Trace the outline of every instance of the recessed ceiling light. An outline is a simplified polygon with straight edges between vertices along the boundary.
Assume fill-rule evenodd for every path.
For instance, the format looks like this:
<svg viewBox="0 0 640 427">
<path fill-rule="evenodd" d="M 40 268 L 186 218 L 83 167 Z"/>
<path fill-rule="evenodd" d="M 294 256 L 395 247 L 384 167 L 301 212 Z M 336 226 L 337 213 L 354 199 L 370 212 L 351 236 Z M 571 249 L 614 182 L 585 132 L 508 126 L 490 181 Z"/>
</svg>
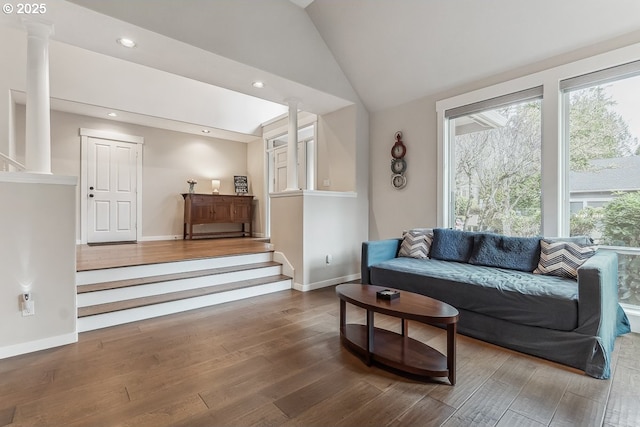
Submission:
<svg viewBox="0 0 640 427">
<path fill-rule="evenodd" d="M 135 47 L 137 45 L 136 44 L 133 40 L 126 38 L 119 38 L 118 40 L 117 38 L 117 43 L 124 47 L 131 48 Z"/>
<path fill-rule="evenodd" d="M 109 117 L 117 117 L 117 114 L 115 112 L 111 112 L 107 114 Z"/>
<path fill-rule="evenodd" d="M 253 87 L 258 88 L 264 88 L 265 84 L 261 81 L 254 81 L 252 84 Z"/>
<path fill-rule="evenodd" d="M 204 129 L 201 131 L 206 134 L 210 133 L 210 130 Z"/>
</svg>

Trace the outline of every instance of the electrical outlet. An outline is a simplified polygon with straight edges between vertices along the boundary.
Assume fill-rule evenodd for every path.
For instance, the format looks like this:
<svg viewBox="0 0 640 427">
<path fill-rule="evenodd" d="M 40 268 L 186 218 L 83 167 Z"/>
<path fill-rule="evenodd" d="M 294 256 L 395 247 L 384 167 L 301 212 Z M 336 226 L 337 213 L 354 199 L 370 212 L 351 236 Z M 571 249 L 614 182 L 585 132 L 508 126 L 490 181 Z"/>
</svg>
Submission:
<svg viewBox="0 0 640 427">
<path fill-rule="evenodd" d="M 25 293 L 21 294 L 21 304 L 22 316 L 30 316 L 35 315 L 35 307 L 33 298 L 30 292 Z"/>
</svg>

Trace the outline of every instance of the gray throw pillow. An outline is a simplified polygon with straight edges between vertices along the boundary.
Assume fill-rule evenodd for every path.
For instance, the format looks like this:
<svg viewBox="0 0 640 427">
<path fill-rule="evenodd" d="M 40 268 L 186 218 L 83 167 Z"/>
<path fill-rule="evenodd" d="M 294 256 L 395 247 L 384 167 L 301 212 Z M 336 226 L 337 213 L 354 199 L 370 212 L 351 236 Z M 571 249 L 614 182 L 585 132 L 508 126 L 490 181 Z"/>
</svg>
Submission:
<svg viewBox="0 0 640 427">
<path fill-rule="evenodd" d="M 485 233 L 480 233 L 474 237 L 474 245 L 472 254 L 469 260 L 470 264 L 480 265 L 521 271 L 532 272 L 537 268 L 540 256 L 540 237 L 513 237 L 501 235 Z"/>
<path fill-rule="evenodd" d="M 468 262 L 472 253 L 475 233 L 450 229 L 438 228 L 433 230 L 434 236 L 430 254 L 432 259 L 444 260 L 445 261 Z"/>
</svg>

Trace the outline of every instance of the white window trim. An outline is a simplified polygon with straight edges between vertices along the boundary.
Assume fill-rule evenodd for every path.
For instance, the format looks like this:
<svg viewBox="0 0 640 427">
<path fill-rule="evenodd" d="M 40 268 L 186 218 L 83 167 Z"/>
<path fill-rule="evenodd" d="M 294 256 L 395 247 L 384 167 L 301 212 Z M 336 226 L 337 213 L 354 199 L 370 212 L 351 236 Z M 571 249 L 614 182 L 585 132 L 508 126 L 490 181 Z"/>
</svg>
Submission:
<svg viewBox="0 0 640 427">
<path fill-rule="evenodd" d="M 568 190 L 565 180 L 567 152 L 565 146 L 561 143 L 564 130 L 562 126 L 563 102 L 563 95 L 560 90 L 560 81 L 577 76 L 628 63 L 640 58 L 640 43 L 622 48 L 497 84 L 436 102 L 437 126 L 437 170 L 438 176 L 437 199 L 437 226 L 448 227 L 450 206 L 448 195 L 451 190 L 449 183 L 450 165 L 450 154 L 447 142 L 450 130 L 446 128 L 445 111 L 451 109 L 520 91 L 537 86 L 543 86 L 542 117 L 542 231 L 544 235 L 569 235 L 568 214 Z"/>
</svg>

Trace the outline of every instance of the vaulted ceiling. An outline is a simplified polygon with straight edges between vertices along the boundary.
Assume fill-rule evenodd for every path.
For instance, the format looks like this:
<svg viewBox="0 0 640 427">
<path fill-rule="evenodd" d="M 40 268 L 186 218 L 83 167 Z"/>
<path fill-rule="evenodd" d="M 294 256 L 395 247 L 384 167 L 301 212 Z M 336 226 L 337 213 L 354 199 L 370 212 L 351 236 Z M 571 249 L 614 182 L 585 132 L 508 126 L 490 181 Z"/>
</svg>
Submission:
<svg viewBox="0 0 640 427">
<path fill-rule="evenodd" d="M 550 59 L 563 62 L 563 55 L 601 43 L 600 49 L 607 49 L 606 42 L 625 36 L 627 43 L 640 42 L 640 0 L 540 0 L 530 1 L 498 0 L 316 0 L 305 9 L 358 94 L 370 111 L 383 109 L 429 95 L 435 94 Z"/>
<path fill-rule="evenodd" d="M 295 0 L 296 4 L 303 7 L 354 89 L 370 111 L 380 110 L 553 58 L 558 58 L 571 52 L 622 37 L 627 37 L 630 42 L 640 40 L 640 2 L 636 0 L 547 0 L 525 1 L 501 0 L 314 0 Z M 248 32 L 255 19 L 270 19 L 266 15 L 252 16 L 247 9 L 227 7 L 227 14 L 213 4 L 225 1 L 198 0 L 125 2 L 121 0 L 71 0 L 77 3 L 123 20 L 205 49 L 221 52 L 234 48 L 234 41 L 221 39 L 220 29 L 230 25 L 245 27 Z M 247 5 L 274 0 L 233 0 Z M 290 48 L 299 50 L 302 46 L 292 39 Z M 291 29 L 279 27 L 273 30 L 285 32 Z M 296 27 L 299 23 L 290 21 L 289 26 Z M 244 16 L 233 13 L 232 9 L 242 12 Z M 313 68 L 313 63 L 300 64 Z M 234 21 L 222 22 L 221 18 Z"/>
<path fill-rule="evenodd" d="M 379 111 L 419 98 L 441 94 L 479 82 L 512 75 L 519 70 L 550 66 L 579 57 L 582 52 L 596 53 L 618 46 L 640 42 L 640 0 L 538 0 L 534 1 L 488 0 L 184 0 L 50 0 L 47 18 L 56 22 L 56 40 L 281 104 L 290 96 L 301 98 L 304 109 L 316 113 L 332 111 L 361 99 L 368 111 Z M 114 43 L 114 29 L 141 37 L 142 47 L 135 52 L 122 52 Z M 250 80 L 258 78 L 269 79 L 267 87 L 261 91 L 250 87 Z"/>
</svg>

